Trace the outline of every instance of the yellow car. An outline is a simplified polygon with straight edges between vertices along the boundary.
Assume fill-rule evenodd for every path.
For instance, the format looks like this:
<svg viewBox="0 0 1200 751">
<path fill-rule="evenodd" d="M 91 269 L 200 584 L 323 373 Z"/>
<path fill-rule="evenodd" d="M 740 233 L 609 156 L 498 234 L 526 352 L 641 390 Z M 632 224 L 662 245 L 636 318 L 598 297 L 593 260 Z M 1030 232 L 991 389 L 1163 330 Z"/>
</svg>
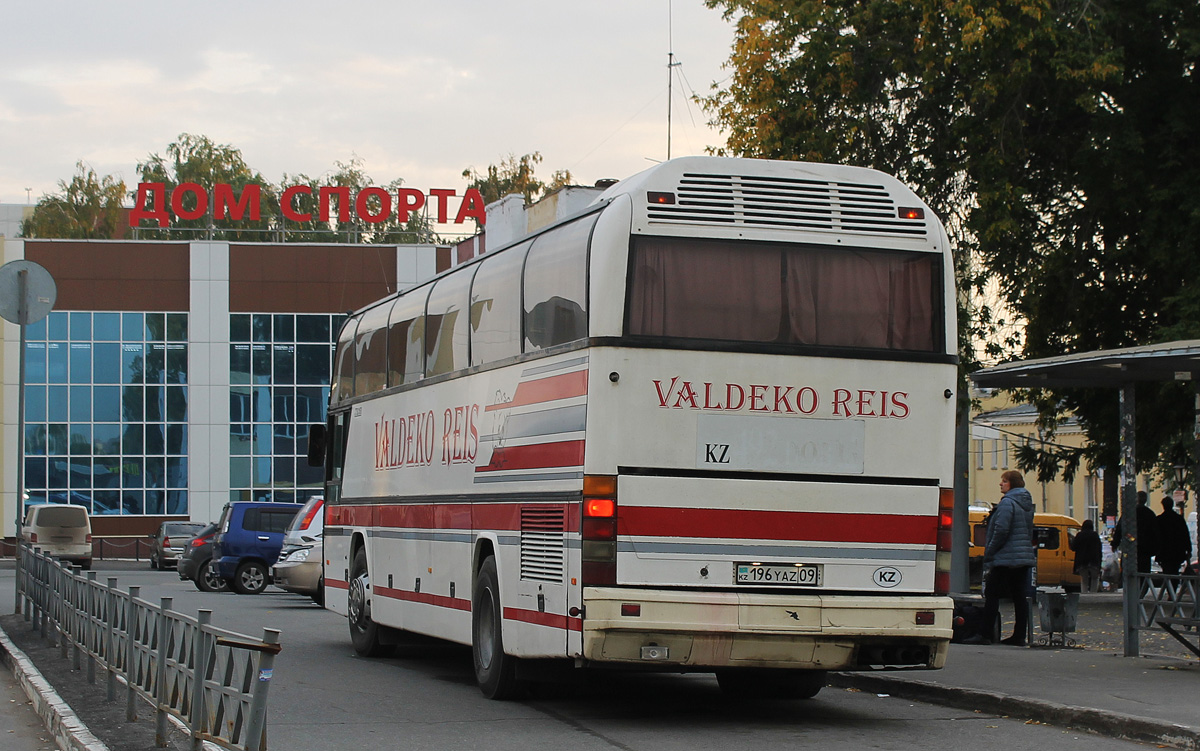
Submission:
<svg viewBox="0 0 1200 751">
<path fill-rule="evenodd" d="M 1037 567 L 1037 587 L 1061 587 L 1069 591 L 1080 591 L 1081 578 L 1073 572 L 1074 552 L 1070 547 L 1081 526 L 1079 521 L 1066 515 L 1043 513 L 1035 513 L 1034 522 L 1038 548 Z M 991 509 L 972 506 L 969 512 L 970 539 L 969 558 L 970 583 L 973 588 L 980 586 L 982 579 L 982 564 L 987 532 L 985 521 Z"/>
</svg>

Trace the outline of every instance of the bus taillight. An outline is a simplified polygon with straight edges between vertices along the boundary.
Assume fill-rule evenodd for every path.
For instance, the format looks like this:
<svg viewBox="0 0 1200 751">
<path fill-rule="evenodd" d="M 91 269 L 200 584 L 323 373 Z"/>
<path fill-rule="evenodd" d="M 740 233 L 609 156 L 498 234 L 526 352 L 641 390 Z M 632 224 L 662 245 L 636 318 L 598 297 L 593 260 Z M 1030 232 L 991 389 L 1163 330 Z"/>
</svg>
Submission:
<svg viewBox="0 0 1200 751">
<path fill-rule="evenodd" d="M 616 584 L 616 542 L 617 534 L 616 477 L 589 475 L 584 477 L 584 494 L 581 523 L 581 578 L 583 586 L 612 586 Z"/>
<path fill-rule="evenodd" d="M 943 595 L 950 593 L 950 578 L 952 539 L 952 524 L 954 500 L 954 488 L 941 488 L 939 494 L 938 523 L 936 543 L 935 573 L 934 584 L 935 593 Z"/>
</svg>

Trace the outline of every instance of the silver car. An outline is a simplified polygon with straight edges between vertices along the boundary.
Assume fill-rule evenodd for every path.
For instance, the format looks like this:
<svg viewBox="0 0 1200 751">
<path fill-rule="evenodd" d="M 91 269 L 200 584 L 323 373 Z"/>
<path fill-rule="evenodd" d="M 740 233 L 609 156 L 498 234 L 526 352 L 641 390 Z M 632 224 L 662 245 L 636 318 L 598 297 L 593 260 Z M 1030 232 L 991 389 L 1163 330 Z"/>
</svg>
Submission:
<svg viewBox="0 0 1200 751">
<path fill-rule="evenodd" d="M 149 558 L 150 568 L 156 570 L 176 566 L 181 554 L 192 538 L 196 536 L 205 525 L 200 523 L 168 521 L 162 523 L 156 532 L 150 536 L 151 550 Z"/>
<path fill-rule="evenodd" d="M 319 539 L 309 543 L 293 545 L 287 545 L 282 549 L 278 560 L 271 569 L 273 584 L 286 591 L 309 596 L 319 605 L 323 605 L 323 542 Z"/>
</svg>

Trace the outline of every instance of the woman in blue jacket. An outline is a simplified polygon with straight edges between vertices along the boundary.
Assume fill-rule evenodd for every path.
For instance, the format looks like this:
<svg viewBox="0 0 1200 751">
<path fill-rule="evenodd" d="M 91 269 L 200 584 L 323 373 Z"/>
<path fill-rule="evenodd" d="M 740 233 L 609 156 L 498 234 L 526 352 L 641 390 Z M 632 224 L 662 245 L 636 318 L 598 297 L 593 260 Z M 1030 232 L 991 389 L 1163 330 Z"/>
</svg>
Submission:
<svg viewBox="0 0 1200 751">
<path fill-rule="evenodd" d="M 1014 601 L 1015 623 L 1013 635 L 1000 641 L 1005 644 L 1025 646 L 1029 612 L 1028 590 L 1030 585 L 1031 571 L 1036 562 L 1036 551 L 1034 533 L 1034 506 L 1032 496 L 1025 487 L 1022 473 L 1013 470 L 1002 473 L 1000 487 L 1004 495 L 990 515 L 983 561 L 986 580 L 984 589 L 985 603 L 982 623 L 989 624 L 995 623 L 1001 597 L 1008 597 Z M 964 642 L 975 644 L 991 644 L 990 639 L 978 634 Z"/>
</svg>

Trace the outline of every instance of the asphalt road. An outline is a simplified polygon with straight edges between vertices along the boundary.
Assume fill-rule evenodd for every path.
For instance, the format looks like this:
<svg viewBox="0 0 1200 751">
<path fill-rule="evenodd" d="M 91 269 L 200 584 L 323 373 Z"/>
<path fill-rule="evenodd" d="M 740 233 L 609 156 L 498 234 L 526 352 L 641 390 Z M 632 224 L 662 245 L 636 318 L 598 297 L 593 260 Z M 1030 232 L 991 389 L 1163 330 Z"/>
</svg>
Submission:
<svg viewBox="0 0 1200 751">
<path fill-rule="evenodd" d="M 137 584 L 146 600 L 172 596 L 174 608 L 193 615 L 200 608 L 213 610 L 213 625 L 257 636 L 265 626 L 282 630 L 283 650 L 276 660 L 268 708 L 268 747 L 273 749 L 382 748 L 423 749 L 487 748 L 496 751 L 567 747 L 575 751 L 616 748 L 626 751 L 726 751 L 743 748 L 771 751 L 812 744 L 824 749 L 922 749 L 969 744 L 973 751 L 1050 747 L 1063 751 L 1135 748 L 1137 744 L 965 710 L 940 707 L 850 690 L 826 688 L 814 700 L 789 702 L 736 703 L 721 693 L 711 675 L 581 674 L 569 683 L 544 686 L 522 702 L 489 702 L 474 685 L 469 648 L 428 640 L 416 640 L 390 659 L 362 659 L 351 648 L 344 619 L 314 606 L 308 599 L 271 589 L 259 596 L 200 592 L 171 572 L 152 572 L 142 564 L 97 562 L 100 580 L 117 575 L 121 589 Z M 13 575 L 10 561 L 0 565 L 0 612 L 12 613 Z M 49 680 L 83 682 L 81 675 L 68 673 Z"/>
</svg>

